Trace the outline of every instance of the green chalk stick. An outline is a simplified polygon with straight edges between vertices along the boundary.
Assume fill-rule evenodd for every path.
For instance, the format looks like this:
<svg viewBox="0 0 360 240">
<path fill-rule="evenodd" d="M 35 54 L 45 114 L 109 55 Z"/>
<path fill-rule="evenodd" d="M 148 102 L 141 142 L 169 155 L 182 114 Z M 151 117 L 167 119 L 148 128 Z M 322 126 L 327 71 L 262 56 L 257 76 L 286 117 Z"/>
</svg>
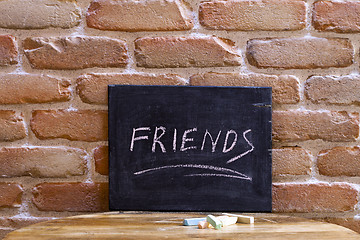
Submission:
<svg viewBox="0 0 360 240">
<path fill-rule="evenodd" d="M 222 225 L 221 221 L 219 219 L 212 215 L 208 215 L 206 218 L 206 221 L 210 223 L 214 228 L 218 230 L 221 229 Z"/>
</svg>

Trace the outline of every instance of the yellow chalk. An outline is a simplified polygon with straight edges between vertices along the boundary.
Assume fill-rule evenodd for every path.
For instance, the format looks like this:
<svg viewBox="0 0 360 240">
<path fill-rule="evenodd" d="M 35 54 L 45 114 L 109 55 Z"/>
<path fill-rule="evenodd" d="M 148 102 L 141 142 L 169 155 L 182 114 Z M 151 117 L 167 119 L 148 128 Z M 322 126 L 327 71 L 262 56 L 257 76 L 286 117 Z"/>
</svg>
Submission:
<svg viewBox="0 0 360 240">
<path fill-rule="evenodd" d="M 237 222 L 240 223 L 253 224 L 254 222 L 254 217 L 250 216 L 240 215 L 237 214 L 223 213 L 224 215 L 233 217 L 237 217 Z"/>
</svg>

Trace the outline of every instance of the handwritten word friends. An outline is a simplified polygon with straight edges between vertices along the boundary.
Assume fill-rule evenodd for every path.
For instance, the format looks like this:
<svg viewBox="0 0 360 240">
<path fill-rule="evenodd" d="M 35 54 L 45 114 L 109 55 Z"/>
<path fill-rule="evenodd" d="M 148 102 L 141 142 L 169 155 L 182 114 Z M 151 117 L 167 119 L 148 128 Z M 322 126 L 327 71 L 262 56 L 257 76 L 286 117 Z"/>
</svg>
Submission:
<svg viewBox="0 0 360 240">
<path fill-rule="evenodd" d="M 197 149 L 204 152 L 207 141 L 210 141 L 211 145 L 211 152 L 216 152 L 218 148 L 217 147 L 219 144 L 222 153 L 226 153 L 230 152 L 235 149 L 239 140 L 239 133 L 232 129 L 225 131 L 220 130 L 215 134 L 211 133 L 207 128 L 202 135 L 202 142 L 201 146 L 197 146 L 194 142 L 194 134 L 198 132 L 197 128 L 186 129 L 182 134 L 181 141 L 178 142 L 178 136 L 179 134 L 178 129 L 175 128 L 170 130 L 163 126 L 156 126 L 152 131 L 151 127 L 140 127 L 132 129 L 132 135 L 129 150 L 134 151 L 136 144 L 140 141 L 147 141 L 151 142 L 151 151 L 155 153 L 155 152 L 160 150 L 162 153 L 166 153 L 169 149 L 169 145 L 167 148 L 163 140 L 163 139 L 166 134 L 171 134 L 172 138 L 172 145 L 170 147 L 173 152 L 179 151 L 184 152 Z M 255 149 L 252 143 L 247 136 L 251 131 L 251 129 L 243 131 L 241 135 L 250 148 L 250 149 L 234 157 L 227 161 L 227 163 L 233 162 L 241 158 L 251 152 Z M 225 134 L 223 145 L 219 143 L 220 136 Z"/>
</svg>

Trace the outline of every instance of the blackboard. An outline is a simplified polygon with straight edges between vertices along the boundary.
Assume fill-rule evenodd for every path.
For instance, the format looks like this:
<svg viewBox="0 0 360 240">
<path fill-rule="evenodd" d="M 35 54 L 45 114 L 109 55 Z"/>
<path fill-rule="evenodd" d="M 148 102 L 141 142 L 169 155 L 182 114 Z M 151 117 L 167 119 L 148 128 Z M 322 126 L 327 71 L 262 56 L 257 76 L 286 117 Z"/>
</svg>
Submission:
<svg viewBox="0 0 360 240">
<path fill-rule="evenodd" d="M 109 190 L 110 210 L 146 210 L 169 211 L 220 211 L 271 212 L 271 88 L 259 87 L 202 87 L 180 86 L 133 86 L 109 85 Z"/>
</svg>

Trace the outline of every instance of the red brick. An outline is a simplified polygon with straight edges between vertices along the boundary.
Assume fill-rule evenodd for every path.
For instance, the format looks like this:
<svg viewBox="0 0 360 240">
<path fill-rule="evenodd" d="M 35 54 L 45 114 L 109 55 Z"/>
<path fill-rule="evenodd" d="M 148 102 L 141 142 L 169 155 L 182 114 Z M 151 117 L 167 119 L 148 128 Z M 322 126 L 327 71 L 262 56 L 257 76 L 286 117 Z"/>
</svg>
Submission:
<svg viewBox="0 0 360 240">
<path fill-rule="evenodd" d="M 153 0 L 151 1 L 142 0 L 138 1 L 123 1 L 101 0 L 94 0 L 89 7 L 87 14 L 87 25 L 90 27 L 104 30 L 137 31 L 163 31 L 188 30 L 193 27 L 192 14 L 190 9 L 187 4 L 180 0 L 170 1 Z"/>
<path fill-rule="evenodd" d="M 306 175 L 310 174 L 311 162 L 311 155 L 304 149 L 300 147 L 285 147 L 277 149 L 272 149 L 272 165 L 273 175 L 277 176 L 286 175 Z"/>
<path fill-rule="evenodd" d="M 312 17 L 312 22 L 315 29 L 321 31 L 330 31 L 342 33 L 355 33 L 360 32 L 360 24 L 359 26 L 360 18 L 359 14 L 360 10 L 360 2 L 356 1 L 325 1 L 321 0 L 314 3 Z"/>
<path fill-rule="evenodd" d="M 95 148 L 94 151 L 95 169 L 96 171 L 97 172 L 102 175 L 108 175 L 109 173 L 109 159 L 108 154 L 109 156 L 109 150 L 108 146 L 102 146 Z"/>
<path fill-rule="evenodd" d="M 81 10 L 78 6 L 76 0 L 37 0 L 33 1 L 23 0 L 2 0 L 0 3 L 1 14 L 0 15 L 0 27 L 3 28 L 26 29 L 38 29 L 54 27 L 61 28 L 70 28 L 75 26 L 80 22 L 81 16 Z"/>
<path fill-rule="evenodd" d="M 320 139 L 327 141 L 341 141 L 346 142 L 351 141 L 355 141 L 359 134 L 359 113 L 351 113 L 343 111 L 316 111 L 291 110 L 287 111 L 273 111 L 273 141 L 302 141 Z"/>
<path fill-rule="evenodd" d="M 0 104 L 10 104 L 33 103 L 37 103 L 58 102 L 67 101 L 71 98 L 70 82 L 66 80 L 52 77 L 44 75 L 26 74 L 4 74 L 0 76 L 0 85 L 5 87 L 0 89 Z"/>
<path fill-rule="evenodd" d="M 24 138 L 28 135 L 27 134 L 23 117 L 24 116 L 20 113 L 16 113 L 15 111 L 9 110 L 0 110 L 0 141 L 12 141 L 19 140 Z"/>
<path fill-rule="evenodd" d="M 85 161 L 86 152 L 79 149 L 61 147 L 12 147 L 10 148 L 0 148 L 0 176 L 7 177 L 32 176 L 33 177 L 64 177 L 82 175 L 85 173 L 86 165 L 86 159 Z"/>
<path fill-rule="evenodd" d="M 19 207 L 22 201 L 21 200 L 22 195 L 23 191 L 22 187 L 18 184 L 12 183 L 0 183 L 0 208 L 3 207 Z"/>
<path fill-rule="evenodd" d="M 91 37 L 76 36 L 72 37 L 54 37 L 48 38 L 42 37 L 24 39 L 23 45 L 25 53 L 32 67 L 39 69 L 57 69 L 62 70 L 79 69 L 95 67 L 122 67 L 126 66 L 128 59 L 126 46 L 124 41 L 102 37 Z"/>
<path fill-rule="evenodd" d="M 320 174 L 330 176 L 360 176 L 360 149 L 359 145 L 354 147 L 336 147 L 331 149 L 320 151 L 317 160 L 317 164 Z"/>
<path fill-rule="evenodd" d="M 190 78 L 190 84 L 197 86 L 251 86 L 268 87 L 272 87 L 272 98 L 274 103 L 283 104 L 294 104 L 300 102 L 300 86 L 299 82 L 296 77 L 287 75 L 279 75 L 281 76 L 273 75 L 258 74 L 250 73 L 252 74 L 229 73 L 218 73 L 211 72 L 207 73 L 194 75 Z"/>
<path fill-rule="evenodd" d="M 227 39 L 224 39 L 212 36 L 200 37 L 188 36 L 190 37 L 179 37 L 171 36 L 169 37 L 148 37 L 140 38 L 135 41 L 135 55 L 137 63 L 137 66 L 151 68 L 164 68 L 168 67 L 172 68 L 179 67 L 213 67 L 236 66 L 241 65 L 241 57 L 234 45 L 234 43 Z"/>
<path fill-rule="evenodd" d="M 350 66 L 353 62 L 353 58 L 354 52 L 353 47 L 349 39 L 343 38 L 324 38 L 306 37 L 304 38 L 293 38 L 271 39 L 253 39 L 248 41 L 247 46 L 247 58 L 250 64 L 259 68 L 301 69 L 328 68 L 333 67 L 345 67 Z"/>
<path fill-rule="evenodd" d="M 108 100 L 108 93 L 107 89 L 109 84 L 130 85 L 183 85 L 187 84 L 186 80 L 177 75 L 173 74 L 115 74 L 117 73 L 111 74 L 108 73 L 104 74 L 100 74 L 92 73 L 80 76 L 77 81 L 77 90 L 82 101 L 86 103 L 99 104 L 107 104 Z"/>
<path fill-rule="evenodd" d="M 356 232 L 360 233 L 360 219 L 350 218 L 340 218 L 328 217 L 324 219 L 326 221 L 335 224 L 348 228 Z"/>
<path fill-rule="evenodd" d="M 226 1 L 207 1 L 200 4 L 199 13 L 200 22 L 206 29 L 227 30 L 239 30 L 248 31 L 255 30 L 259 31 L 263 30 L 268 31 L 299 30 L 305 28 L 306 14 L 306 6 L 304 1 L 300 0 L 262 0 L 258 1 L 248 0 L 230 0 Z"/>
<path fill-rule="evenodd" d="M 40 211 L 51 211 L 88 212 L 108 211 L 108 183 L 43 183 L 35 186 L 33 190 L 33 202 Z"/>
<path fill-rule="evenodd" d="M 69 140 L 82 141 L 106 141 L 108 137 L 108 128 L 107 111 L 97 110 L 39 110 L 33 111 L 30 124 L 32 130 L 39 139 L 45 139 L 64 138 Z"/>
<path fill-rule="evenodd" d="M 355 206 L 357 203 L 357 199 L 358 191 L 350 185 L 343 183 L 335 183 L 331 184 L 323 183 L 287 183 L 285 184 L 273 184 L 273 211 L 278 212 L 334 212 L 353 211 Z"/>
<path fill-rule="evenodd" d="M 18 63 L 18 59 L 17 61 L 18 55 L 18 49 L 16 43 L 15 37 L 14 37 L 10 35 L 0 35 L 0 66 L 5 66 L 12 65 Z"/>
<path fill-rule="evenodd" d="M 338 77 L 332 76 L 313 76 L 306 80 L 304 89 L 306 97 L 314 103 L 344 104 L 360 104 L 360 94 L 358 90 L 360 87 L 360 75 L 349 75 L 347 76 L 342 76 Z M 323 90 L 326 89 L 326 91 Z"/>
</svg>

